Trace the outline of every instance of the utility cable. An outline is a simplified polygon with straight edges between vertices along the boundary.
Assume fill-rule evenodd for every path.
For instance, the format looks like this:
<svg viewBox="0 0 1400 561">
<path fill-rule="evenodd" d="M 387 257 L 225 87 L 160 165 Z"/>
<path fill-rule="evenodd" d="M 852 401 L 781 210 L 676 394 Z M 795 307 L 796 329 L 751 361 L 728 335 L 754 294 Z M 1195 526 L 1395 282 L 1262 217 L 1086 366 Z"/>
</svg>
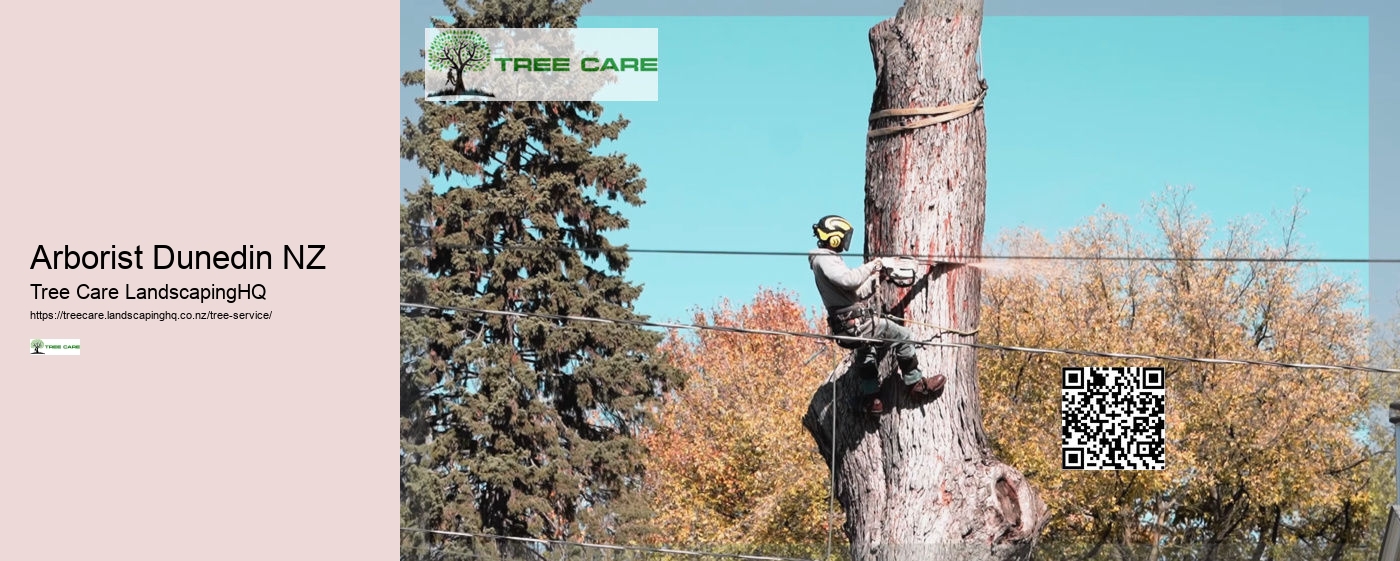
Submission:
<svg viewBox="0 0 1400 561">
<path fill-rule="evenodd" d="M 926 265 L 931 264 L 960 265 L 987 261 L 1008 260 L 1052 261 L 1131 261 L 1154 262 L 1217 262 L 1347 264 L 1400 264 L 1400 258 L 1339 258 L 1265 257 L 1175 257 L 1171 256 L 1033 255 L 963 255 L 876 253 L 862 256 L 867 259 L 887 257 L 912 259 Z M 443 248 L 477 251 L 549 251 L 565 253 L 578 252 L 589 254 L 601 254 L 616 251 L 632 254 L 713 255 L 736 256 L 809 256 L 807 251 L 712 250 L 704 249 L 662 249 L 628 248 L 624 246 L 606 247 L 552 247 L 546 246 L 433 243 L 431 244 L 402 246 L 422 249 Z"/>
<path fill-rule="evenodd" d="M 1191 363 L 1240 365 L 1287 368 L 1400 374 L 1400 369 L 1387 369 L 1361 366 L 1291 363 L 1264 360 L 1211 358 L 1046 348 L 937 341 L 931 339 L 907 341 L 912 344 L 928 347 L 963 348 L 1043 354 L 1071 355 L 1103 358 L 1140 359 Z M 886 345 L 906 342 L 894 339 L 834 335 L 780 330 L 755 329 L 709 325 L 666 323 L 626 319 L 612 319 L 541 313 L 494 310 L 466 307 L 448 307 L 402 302 L 400 307 L 407 307 L 513 317 L 550 319 L 558 321 L 572 321 L 627 325 L 668 329 L 702 330 L 776 336 L 790 336 L 837 341 L 841 340 Z"/>
</svg>

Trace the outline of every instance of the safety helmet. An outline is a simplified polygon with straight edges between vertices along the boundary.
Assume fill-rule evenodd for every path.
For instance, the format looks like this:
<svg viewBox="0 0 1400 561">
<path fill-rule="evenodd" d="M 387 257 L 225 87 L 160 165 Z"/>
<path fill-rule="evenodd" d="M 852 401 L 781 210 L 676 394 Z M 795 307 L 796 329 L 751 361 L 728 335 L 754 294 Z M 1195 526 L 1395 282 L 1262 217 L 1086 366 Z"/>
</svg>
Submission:
<svg viewBox="0 0 1400 561">
<path fill-rule="evenodd" d="M 819 246 L 837 251 L 844 251 L 849 248 L 853 228 L 849 221 L 840 216 L 834 215 L 827 215 L 819 220 L 813 227 L 814 235 L 819 239 Z"/>
</svg>

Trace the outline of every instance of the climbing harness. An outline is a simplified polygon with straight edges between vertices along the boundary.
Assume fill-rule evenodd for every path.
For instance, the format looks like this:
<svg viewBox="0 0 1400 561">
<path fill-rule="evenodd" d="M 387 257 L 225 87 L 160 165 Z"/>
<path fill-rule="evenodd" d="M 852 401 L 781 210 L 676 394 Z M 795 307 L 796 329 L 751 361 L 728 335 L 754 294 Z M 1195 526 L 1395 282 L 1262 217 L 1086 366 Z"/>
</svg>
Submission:
<svg viewBox="0 0 1400 561">
<path fill-rule="evenodd" d="M 874 333 L 874 321 L 879 313 L 875 307 L 866 302 L 859 302 L 849 306 L 828 308 L 827 313 L 828 326 L 834 334 L 851 337 L 871 338 Z M 858 349 L 867 345 L 865 341 L 846 339 L 840 339 L 836 343 L 841 347 L 850 350 Z"/>
</svg>

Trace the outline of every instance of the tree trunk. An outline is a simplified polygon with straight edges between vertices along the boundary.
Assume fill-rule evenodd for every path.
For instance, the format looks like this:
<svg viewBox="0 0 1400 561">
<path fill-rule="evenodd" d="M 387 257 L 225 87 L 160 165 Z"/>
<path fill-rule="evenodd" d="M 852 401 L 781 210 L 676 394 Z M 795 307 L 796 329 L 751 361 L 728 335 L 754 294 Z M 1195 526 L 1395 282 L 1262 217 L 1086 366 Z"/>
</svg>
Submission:
<svg viewBox="0 0 1400 561">
<path fill-rule="evenodd" d="M 991 456 L 982 424 L 974 349 L 922 347 L 917 351 L 925 375 L 942 373 L 949 379 L 941 397 L 916 404 L 905 395 L 892 355 L 881 363 L 882 392 L 889 412 L 874 420 L 858 413 L 851 400 L 859 391 L 849 356 L 838 367 L 835 378 L 815 393 L 804 421 L 828 462 L 835 455 L 837 497 L 847 514 L 846 531 L 853 560 L 936 559 L 991 560 L 1026 559 L 1046 520 L 1046 506 L 1020 473 Z M 980 254 L 984 225 L 986 132 L 981 110 L 947 122 L 871 139 L 867 147 L 866 254 L 971 256 Z M 977 59 L 982 11 L 981 0 L 910 0 L 895 18 L 877 24 L 869 33 L 877 78 L 872 110 L 950 105 L 973 100 L 983 91 Z M 980 278 L 976 268 L 935 266 L 911 287 L 882 286 L 880 298 L 890 313 L 918 322 L 966 331 L 977 329 L 980 313 Z M 929 339 L 936 332 L 912 322 L 906 324 L 918 339 Z M 879 128 L 921 118 L 896 117 L 873 125 Z M 975 338 L 949 334 L 942 341 L 973 342 Z"/>
<path fill-rule="evenodd" d="M 462 95 L 466 93 L 466 89 L 464 85 L 463 76 L 465 70 L 465 66 L 455 67 L 449 70 L 448 77 L 449 85 L 454 95 Z"/>
</svg>

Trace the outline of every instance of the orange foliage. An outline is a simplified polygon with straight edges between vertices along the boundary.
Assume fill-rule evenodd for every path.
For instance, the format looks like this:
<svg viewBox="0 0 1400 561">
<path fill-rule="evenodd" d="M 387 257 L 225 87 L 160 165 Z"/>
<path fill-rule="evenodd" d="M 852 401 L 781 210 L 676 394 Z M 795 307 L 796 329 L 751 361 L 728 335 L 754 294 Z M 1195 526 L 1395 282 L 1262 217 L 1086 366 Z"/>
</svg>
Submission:
<svg viewBox="0 0 1400 561">
<path fill-rule="evenodd" d="M 1086 549 L 1177 556 L 1215 540 L 1221 556 L 1264 554 L 1308 558 L 1335 547 L 1360 556 L 1378 533 L 1379 513 L 1391 495 L 1388 456 L 1371 450 L 1366 415 L 1381 387 L 1400 387 L 1396 379 L 1326 371 L 979 351 L 979 387 L 986 428 L 997 457 L 1027 474 L 1052 511 L 1041 546 L 1050 559 Z M 1297 257 L 1300 208 L 1285 217 L 1283 240 L 1271 243 L 1251 220 L 1228 225 L 1222 243 L 1212 249 L 1210 221 L 1191 212 L 1184 193 L 1171 190 L 1148 204 L 1149 232 L 1123 216 L 1102 212 L 1052 241 L 1025 229 L 1004 237 L 1005 253 L 1020 255 L 1170 255 L 1174 261 L 1022 261 L 997 267 L 985 263 L 980 343 L 1332 364 L 1366 364 L 1365 320 L 1357 307 L 1357 285 L 1296 263 L 1196 260 L 1200 258 Z M 656 543 L 718 550 L 728 546 L 765 546 L 766 553 L 814 556 L 825 548 L 829 475 L 800 420 L 813 394 L 847 351 L 821 340 L 705 331 L 672 335 L 662 346 L 667 358 L 690 375 L 687 387 L 666 400 L 658 425 L 646 435 Z M 1067 366 L 1160 366 L 1167 367 L 1167 470 L 1154 472 L 1087 472 L 1060 470 L 1060 368 Z M 727 302 L 694 318 L 696 324 L 825 333 L 822 312 L 802 310 L 793 294 L 765 289 L 738 310 Z M 843 551 L 838 512 L 835 551 Z M 1398 343 L 1386 364 L 1400 364 Z"/>
<path fill-rule="evenodd" d="M 1359 437 L 1373 395 L 1372 378 L 1364 374 L 1283 368 L 1009 353 L 979 352 L 979 378 L 988 434 L 998 455 L 1027 474 L 1052 511 L 1044 539 L 1053 542 L 1104 543 L 1148 551 L 1198 550 L 1207 542 L 1222 542 L 1220 556 L 1250 556 L 1256 551 L 1297 551 L 1303 540 L 1354 546 L 1365 533 L 1375 504 L 1367 442 Z M 989 275 L 983 284 L 983 318 L 979 340 L 983 343 L 1320 364 L 1365 364 L 1365 326 L 1355 283 L 1294 262 L 1197 261 L 1201 258 L 1298 257 L 1297 229 L 1301 207 L 1284 216 L 1283 239 L 1270 243 L 1253 220 L 1236 222 L 1224 228 L 1222 242 L 1212 249 L 1210 220 L 1192 213 L 1185 191 L 1170 190 L 1147 204 L 1148 229 L 1123 216 L 1101 212 L 1052 241 L 1024 229 L 1004 237 L 1004 252 L 1019 255 L 1168 255 L 1173 261 L 1043 261 L 1012 275 Z M 1166 368 L 1166 467 L 1164 471 L 1097 472 L 1060 470 L 1060 370 L 1070 366 L 1162 366 Z"/>
<path fill-rule="evenodd" d="M 710 550 L 731 548 L 789 554 L 815 551 L 825 547 L 828 525 L 828 471 L 800 420 L 814 391 L 846 352 L 821 340 L 705 331 L 698 333 L 672 334 L 661 347 L 667 358 L 690 375 L 686 388 L 668 398 L 656 427 L 642 438 L 650 452 L 648 472 L 659 542 L 674 545 L 704 546 Z M 750 303 L 735 310 L 726 300 L 710 313 L 696 312 L 694 324 L 814 332 L 824 331 L 820 314 L 808 314 L 790 293 L 764 289 Z M 839 541 L 839 512 L 834 520 Z"/>
</svg>

